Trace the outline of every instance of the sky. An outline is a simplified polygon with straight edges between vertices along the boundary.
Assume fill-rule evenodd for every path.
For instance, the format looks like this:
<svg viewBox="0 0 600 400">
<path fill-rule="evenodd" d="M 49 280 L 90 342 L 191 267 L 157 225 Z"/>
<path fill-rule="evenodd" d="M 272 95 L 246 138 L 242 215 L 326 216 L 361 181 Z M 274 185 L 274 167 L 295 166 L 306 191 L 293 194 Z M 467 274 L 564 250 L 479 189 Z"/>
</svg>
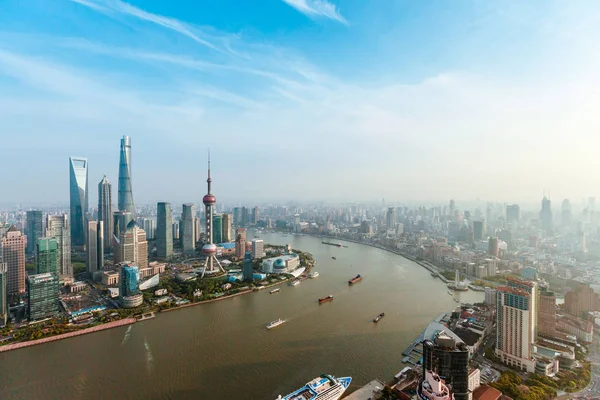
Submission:
<svg viewBox="0 0 600 400">
<path fill-rule="evenodd" d="M 276 0 L 179 0 L 175 1 L 143 0 L 5 0 L 0 3 L 0 149 L 3 171 L 0 175 L 0 203 L 68 203 L 68 156 L 88 157 L 90 206 L 97 201 L 97 184 L 106 173 L 116 192 L 121 135 L 132 137 L 132 181 L 136 204 L 160 201 L 199 202 L 206 191 L 207 150 L 211 149 L 213 190 L 219 201 L 352 200 L 445 201 L 449 198 L 539 202 L 544 192 L 557 202 L 597 195 L 600 181 L 600 39 L 600 3 L 593 1 L 534 1 Z"/>
</svg>

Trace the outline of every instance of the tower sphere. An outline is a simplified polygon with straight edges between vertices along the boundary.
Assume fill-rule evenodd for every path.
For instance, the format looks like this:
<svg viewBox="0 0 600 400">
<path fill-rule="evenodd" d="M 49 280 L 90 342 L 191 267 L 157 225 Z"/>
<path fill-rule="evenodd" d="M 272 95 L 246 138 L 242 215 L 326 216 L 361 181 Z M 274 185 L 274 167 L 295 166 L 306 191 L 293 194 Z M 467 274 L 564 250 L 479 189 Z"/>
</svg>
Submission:
<svg viewBox="0 0 600 400">
<path fill-rule="evenodd" d="M 209 205 L 214 205 L 216 202 L 216 197 L 212 194 L 208 194 L 203 197 L 203 201 L 204 205 L 208 206 Z"/>
<path fill-rule="evenodd" d="M 207 256 L 216 254 L 217 250 L 217 246 L 216 245 L 211 243 L 212 244 L 205 244 L 202 249 L 203 254 Z"/>
</svg>

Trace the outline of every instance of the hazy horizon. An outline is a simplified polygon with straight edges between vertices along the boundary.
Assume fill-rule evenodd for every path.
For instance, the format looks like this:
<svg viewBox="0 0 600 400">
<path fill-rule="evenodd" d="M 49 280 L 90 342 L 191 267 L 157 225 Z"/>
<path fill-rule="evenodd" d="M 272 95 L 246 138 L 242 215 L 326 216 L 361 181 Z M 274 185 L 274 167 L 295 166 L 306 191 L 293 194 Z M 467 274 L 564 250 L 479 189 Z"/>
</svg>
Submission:
<svg viewBox="0 0 600 400">
<path fill-rule="evenodd" d="M 546 192 L 557 211 L 564 197 L 577 207 L 582 199 L 597 195 L 600 171 L 595 162 L 600 128 L 599 65 L 600 48 L 594 42 L 600 30 L 600 5 L 595 2 L 453 2 L 270 0 L 259 3 L 233 1 L 181 2 L 99 0 L 7 1 L 0 16 L 0 124 L 4 172 L 0 180 L 3 204 L 67 204 L 69 196 L 69 155 L 89 158 L 89 205 L 97 205 L 97 185 L 105 173 L 113 185 L 113 203 L 116 199 L 120 139 L 123 134 L 132 137 L 132 179 L 135 204 L 150 204 L 160 201 L 199 203 L 206 190 L 206 151 L 211 147 L 213 187 L 218 202 L 354 201 L 446 204 L 450 198 L 517 203 L 534 207 Z"/>
</svg>

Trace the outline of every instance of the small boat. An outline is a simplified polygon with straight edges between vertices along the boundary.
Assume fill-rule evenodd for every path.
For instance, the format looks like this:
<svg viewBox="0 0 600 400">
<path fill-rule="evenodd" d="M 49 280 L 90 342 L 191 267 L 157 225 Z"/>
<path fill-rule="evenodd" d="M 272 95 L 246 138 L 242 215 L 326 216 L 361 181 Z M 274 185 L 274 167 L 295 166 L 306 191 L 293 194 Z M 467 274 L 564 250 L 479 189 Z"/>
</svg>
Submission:
<svg viewBox="0 0 600 400">
<path fill-rule="evenodd" d="M 357 276 L 349 280 L 348 283 L 351 285 L 360 281 L 361 279 L 362 281 L 362 277 L 359 273 Z"/>
<path fill-rule="evenodd" d="M 280 319 L 278 319 L 269 323 L 266 327 L 266 329 L 271 329 L 276 327 L 288 321 L 284 320 Z"/>
<path fill-rule="evenodd" d="M 329 296 L 322 298 L 318 299 L 319 304 L 320 304 L 334 300 L 333 299 L 333 295 L 329 295 Z"/>
<path fill-rule="evenodd" d="M 272 290 L 271 289 L 270 294 L 272 294 L 280 292 L 280 288 L 277 288 Z"/>
<path fill-rule="evenodd" d="M 315 271 L 313 273 L 312 271 L 309 275 L 309 278 L 315 278 L 319 276 L 319 272 Z"/>
<path fill-rule="evenodd" d="M 380 314 L 375 318 L 373 320 L 374 323 L 376 323 L 380 321 L 381 319 L 382 318 L 383 318 L 385 314 L 383 313 Z"/>
<path fill-rule="evenodd" d="M 334 256 L 331 257 L 333 258 L 331 259 L 336 260 L 336 257 Z"/>
<path fill-rule="evenodd" d="M 299 284 L 300 282 L 301 281 L 297 279 L 291 282 L 291 286 L 295 286 Z"/>
</svg>

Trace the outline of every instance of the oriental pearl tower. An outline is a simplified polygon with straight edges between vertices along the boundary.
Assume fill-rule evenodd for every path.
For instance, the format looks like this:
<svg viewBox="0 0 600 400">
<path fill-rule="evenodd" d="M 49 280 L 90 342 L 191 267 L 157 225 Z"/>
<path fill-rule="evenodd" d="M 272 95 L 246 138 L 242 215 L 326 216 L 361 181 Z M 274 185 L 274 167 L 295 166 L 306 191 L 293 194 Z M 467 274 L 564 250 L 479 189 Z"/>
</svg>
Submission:
<svg viewBox="0 0 600 400">
<path fill-rule="evenodd" d="M 212 274 L 220 272 L 224 273 L 225 272 L 223 268 L 216 257 L 217 247 L 213 242 L 213 232 L 212 228 L 213 212 L 213 207 L 216 202 L 216 197 L 211 192 L 211 186 L 212 180 L 210 176 L 210 153 L 209 151 L 208 162 L 208 177 L 207 181 L 208 187 L 208 193 L 203 198 L 203 202 L 205 206 L 206 225 L 207 243 L 203 246 L 202 251 L 206 258 L 205 260 L 203 272 L 200 278 L 203 278 L 206 273 Z"/>
</svg>

